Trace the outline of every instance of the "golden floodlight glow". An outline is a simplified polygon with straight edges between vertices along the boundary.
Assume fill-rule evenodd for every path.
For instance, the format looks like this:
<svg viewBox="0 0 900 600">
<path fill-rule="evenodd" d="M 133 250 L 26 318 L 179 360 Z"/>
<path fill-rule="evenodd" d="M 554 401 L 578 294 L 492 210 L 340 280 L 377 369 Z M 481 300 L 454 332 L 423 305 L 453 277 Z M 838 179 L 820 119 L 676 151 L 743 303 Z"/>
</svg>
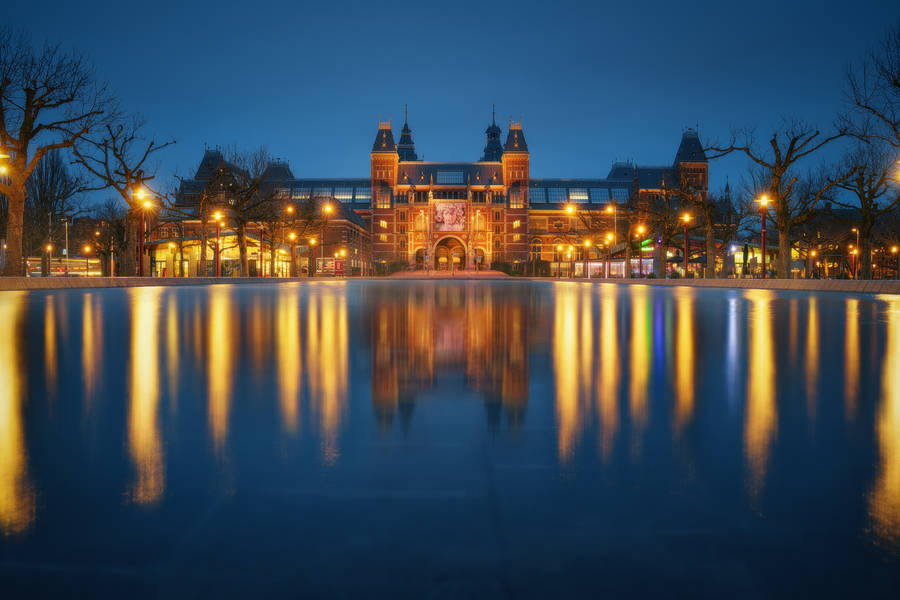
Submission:
<svg viewBox="0 0 900 600">
<path fill-rule="evenodd" d="M 315 246 L 317 242 L 316 238 L 311 238 L 309 241 L 310 245 Z"/>
<path fill-rule="evenodd" d="M 575 208 L 574 205 L 570 204 L 566 204 L 565 208 L 566 212 L 570 214 L 574 213 Z"/>
<path fill-rule="evenodd" d="M 151 202 L 150 201 L 146 201 L 142 204 L 145 209 L 149 209 L 153 206 Z"/>
<path fill-rule="evenodd" d="M 137 200 L 142 200 L 146 197 L 147 193 L 144 187 L 143 186 L 139 186 L 134 190 L 133 195 Z"/>
<path fill-rule="evenodd" d="M 174 249 L 175 248 L 175 244 L 172 242 L 171 241 L 168 245 L 168 246 L 170 249 Z"/>
<path fill-rule="evenodd" d="M 558 252 L 561 252 L 563 249 L 563 247 L 560 243 L 556 248 Z"/>
<path fill-rule="evenodd" d="M 612 233 L 608 233 L 606 237 L 606 239 L 610 242 L 612 242 L 614 238 L 614 236 Z"/>
<path fill-rule="evenodd" d="M 645 231 L 645 227 L 643 225 L 639 225 L 637 229 L 638 234 L 644 234 Z"/>
<path fill-rule="evenodd" d="M 759 201 L 760 205 L 765 208 L 768 204 L 769 203 L 769 199 L 767 195 L 763 194 L 764 195 L 760 196 Z"/>
<path fill-rule="evenodd" d="M 605 212 L 612 213 L 616 210 L 615 209 L 613 205 L 608 205 Z"/>
<path fill-rule="evenodd" d="M 346 256 L 346 251 L 345 249 L 341 249 L 340 252 L 340 256 L 342 257 Z"/>
<path fill-rule="evenodd" d="M 296 235 L 294 232 L 290 232 L 292 233 L 289 233 L 289 238 L 292 242 L 293 241 L 296 239 Z"/>
<path fill-rule="evenodd" d="M 333 211 L 333 206 L 329 203 L 325 203 L 327 204 L 324 204 L 322 209 L 325 214 L 331 214 Z"/>
<path fill-rule="evenodd" d="M 810 254 L 813 258 L 814 257 L 817 255 L 817 251 L 815 250 L 811 250 Z"/>
<path fill-rule="evenodd" d="M 591 245 L 591 241 L 589 240 L 585 240 L 584 242 L 584 246 L 589 248 Z"/>
<path fill-rule="evenodd" d="M 89 254 L 91 251 L 91 246 L 87 245 L 85 245 L 83 249 L 85 254 Z"/>
<path fill-rule="evenodd" d="M 900 249 L 898 246 L 892 246 L 891 249 L 891 253 L 893 254 L 897 254 Z"/>
<path fill-rule="evenodd" d="M 217 221 L 221 220 L 222 216 L 221 212 L 217 211 L 216 211 L 213 216 L 216 221 Z"/>
<path fill-rule="evenodd" d="M 686 223 L 690 222 L 692 218 L 691 214 L 689 213 L 684 213 L 682 216 L 682 220 Z"/>
<path fill-rule="evenodd" d="M 294 210 L 294 209 L 293 205 L 288 205 L 290 206 L 287 206 L 286 210 L 289 214 L 293 214 Z"/>
<path fill-rule="evenodd" d="M 47 252 L 51 252 L 53 248 L 54 247 L 50 244 L 47 244 L 45 248 Z"/>
<path fill-rule="evenodd" d="M 7 175 L 8 173 L 8 167 L 5 165 L 0 165 L 0 175 Z"/>
</svg>

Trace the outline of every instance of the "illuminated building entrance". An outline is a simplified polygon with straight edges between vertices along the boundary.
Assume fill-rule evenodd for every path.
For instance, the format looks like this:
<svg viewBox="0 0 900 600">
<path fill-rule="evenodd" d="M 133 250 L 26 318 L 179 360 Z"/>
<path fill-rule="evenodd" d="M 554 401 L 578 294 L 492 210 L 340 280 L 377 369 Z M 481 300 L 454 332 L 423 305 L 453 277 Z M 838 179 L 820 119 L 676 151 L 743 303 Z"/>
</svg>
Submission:
<svg viewBox="0 0 900 600">
<path fill-rule="evenodd" d="M 434 253 L 435 261 L 435 269 L 440 270 L 450 270 L 452 264 L 454 270 L 465 269 L 466 263 L 466 249 L 463 243 L 455 237 L 448 237 L 441 240 L 436 244 Z"/>
</svg>

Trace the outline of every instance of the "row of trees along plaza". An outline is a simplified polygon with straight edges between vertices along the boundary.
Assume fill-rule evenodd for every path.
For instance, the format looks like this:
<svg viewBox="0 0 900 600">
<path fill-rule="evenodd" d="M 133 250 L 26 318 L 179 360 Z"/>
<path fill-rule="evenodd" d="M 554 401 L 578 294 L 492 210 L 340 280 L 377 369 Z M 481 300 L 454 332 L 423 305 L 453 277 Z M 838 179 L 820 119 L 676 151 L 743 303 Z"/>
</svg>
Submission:
<svg viewBox="0 0 900 600">
<path fill-rule="evenodd" d="M 371 227 L 334 199 L 312 196 L 295 201 L 284 195 L 279 166 L 263 148 L 249 152 L 232 148 L 220 153 L 200 187 L 159 183 L 150 166 L 175 140 L 158 140 L 146 134 L 146 121 L 123 108 L 108 85 L 98 79 L 86 57 L 55 44 L 36 45 L 23 34 L 8 29 L 0 31 L 0 230 L 3 275 L 20 277 L 29 271 L 119 275 L 149 274 L 145 239 L 165 240 L 171 252 L 171 276 L 222 274 L 222 251 L 235 255 L 228 273 L 243 276 L 314 274 L 332 258 L 352 260 L 356 274 L 378 273 L 369 256 Z M 570 203 L 562 208 L 572 224 L 564 241 L 554 247 L 555 276 L 573 276 L 575 260 L 602 260 L 608 276 L 611 260 L 625 260 L 622 276 L 631 278 L 634 253 L 640 264 L 651 251 L 656 276 L 895 278 L 900 270 L 900 25 L 847 71 L 844 84 L 845 106 L 826 130 L 798 118 L 786 118 L 764 135 L 751 128 L 735 129 L 725 138 L 704 141 L 699 149 L 704 161 L 737 154 L 749 164 L 738 185 L 712 195 L 688 168 L 650 200 L 635 198 L 597 210 Z M 520 272 L 534 275 L 549 274 L 537 253 Z M 197 249 L 195 262 L 188 269 L 185 248 Z M 108 197 L 101 203 L 87 201 L 101 191 Z"/>
</svg>

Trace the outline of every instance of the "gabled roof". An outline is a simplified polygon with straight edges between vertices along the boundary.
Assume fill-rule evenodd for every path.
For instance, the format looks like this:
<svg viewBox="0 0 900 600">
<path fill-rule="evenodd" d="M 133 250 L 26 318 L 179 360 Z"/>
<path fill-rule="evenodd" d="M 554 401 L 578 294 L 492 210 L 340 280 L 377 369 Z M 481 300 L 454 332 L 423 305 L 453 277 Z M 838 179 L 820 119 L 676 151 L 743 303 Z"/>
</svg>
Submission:
<svg viewBox="0 0 900 600">
<path fill-rule="evenodd" d="M 637 176 L 639 189 L 663 189 L 663 183 L 668 190 L 678 189 L 680 183 L 680 179 L 676 167 L 647 167 L 637 166 Z"/>
<path fill-rule="evenodd" d="M 514 123 L 510 123 L 510 127 L 504 148 L 504 152 L 528 152 L 528 147 L 523 134 L 521 123 L 512 122 Z"/>
<path fill-rule="evenodd" d="M 697 132 L 692 129 L 687 129 L 683 134 L 681 142 L 677 151 L 674 163 L 676 165 L 683 162 L 708 162 Z"/>
<path fill-rule="evenodd" d="M 396 153 L 397 149 L 397 146 L 394 139 L 391 127 L 389 122 L 381 122 L 379 125 L 379 129 L 373 144 L 372 152 L 391 152 Z"/>
<path fill-rule="evenodd" d="M 285 181 L 293 178 L 293 174 L 288 164 L 285 162 L 276 161 L 269 164 L 266 170 L 265 177 L 265 181 Z"/>
<path fill-rule="evenodd" d="M 398 147 L 399 160 L 404 161 L 414 161 L 419 160 L 415 151 L 415 146 L 411 134 L 411 130 L 408 125 L 408 123 L 405 119 Z"/>
</svg>

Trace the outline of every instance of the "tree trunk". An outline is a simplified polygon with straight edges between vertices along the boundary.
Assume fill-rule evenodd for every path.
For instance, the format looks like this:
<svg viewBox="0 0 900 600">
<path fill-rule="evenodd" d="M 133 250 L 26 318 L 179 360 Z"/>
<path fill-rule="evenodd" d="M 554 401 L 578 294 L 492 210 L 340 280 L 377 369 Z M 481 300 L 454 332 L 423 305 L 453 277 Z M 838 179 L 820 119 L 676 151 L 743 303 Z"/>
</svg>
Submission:
<svg viewBox="0 0 900 600">
<path fill-rule="evenodd" d="M 716 255 L 714 233 L 713 224 L 711 219 L 708 215 L 705 229 L 706 255 L 705 277 L 711 279 L 716 278 Z"/>
<path fill-rule="evenodd" d="M 783 231 L 779 230 L 779 252 L 777 264 L 777 277 L 787 279 L 791 278 L 791 244 L 788 230 Z"/>
<path fill-rule="evenodd" d="M 8 201 L 6 265 L 3 274 L 7 276 L 25 276 L 25 263 L 23 255 L 23 226 L 25 202 L 25 189 L 24 182 L 12 181 L 10 186 L 12 191 L 7 197 Z"/>
<path fill-rule="evenodd" d="M 872 277 L 872 260 L 871 256 L 872 246 L 870 236 L 870 228 L 866 228 L 860 227 L 859 255 L 856 257 L 859 261 L 859 278 L 862 280 L 870 280 Z"/>
<path fill-rule="evenodd" d="M 205 215 L 201 217 L 199 254 L 198 267 L 198 277 L 207 277 L 207 247 L 208 243 L 206 227 Z"/>
<path fill-rule="evenodd" d="M 237 228 L 240 262 L 240 277 L 248 277 L 248 259 L 247 250 L 246 227 L 245 223 L 239 223 Z"/>
</svg>

